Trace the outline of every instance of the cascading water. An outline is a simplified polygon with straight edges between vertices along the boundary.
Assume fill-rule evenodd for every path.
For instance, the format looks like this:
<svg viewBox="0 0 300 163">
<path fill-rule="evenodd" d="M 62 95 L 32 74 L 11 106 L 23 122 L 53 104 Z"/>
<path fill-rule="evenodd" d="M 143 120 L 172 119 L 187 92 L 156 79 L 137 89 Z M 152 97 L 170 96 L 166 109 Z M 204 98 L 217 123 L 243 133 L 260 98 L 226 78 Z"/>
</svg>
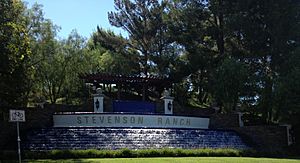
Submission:
<svg viewBox="0 0 300 163">
<path fill-rule="evenodd" d="M 99 128 L 92 127 L 90 128 L 51 128 L 35 130 L 30 133 L 27 137 L 27 139 L 24 143 L 24 149 L 35 150 L 71 149 L 120 149 L 124 148 L 133 149 L 146 149 L 169 148 L 183 148 L 187 149 L 204 148 L 229 148 L 244 149 L 248 148 L 246 144 L 244 144 L 240 137 L 234 131 L 226 130 L 212 130 L 190 129 L 147 129 Z"/>
</svg>

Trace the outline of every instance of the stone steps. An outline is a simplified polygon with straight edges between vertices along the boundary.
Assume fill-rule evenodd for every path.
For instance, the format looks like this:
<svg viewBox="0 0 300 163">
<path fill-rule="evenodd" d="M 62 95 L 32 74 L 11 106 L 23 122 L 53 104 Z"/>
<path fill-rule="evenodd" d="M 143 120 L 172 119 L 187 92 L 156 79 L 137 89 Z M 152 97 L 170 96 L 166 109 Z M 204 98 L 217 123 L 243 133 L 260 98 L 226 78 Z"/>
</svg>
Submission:
<svg viewBox="0 0 300 163">
<path fill-rule="evenodd" d="M 242 141 L 240 137 L 233 131 L 217 130 L 208 130 L 186 129 L 133 129 L 111 128 L 49 128 L 45 129 L 33 130 L 27 137 L 23 144 L 23 148 L 29 150 L 42 150 L 65 149 L 120 149 L 124 148 L 133 149 L 166 148 L 184 148 L 188 149 L 201 148 L 233 148 L 242 149 L 249 148 Z"/>
</svg>

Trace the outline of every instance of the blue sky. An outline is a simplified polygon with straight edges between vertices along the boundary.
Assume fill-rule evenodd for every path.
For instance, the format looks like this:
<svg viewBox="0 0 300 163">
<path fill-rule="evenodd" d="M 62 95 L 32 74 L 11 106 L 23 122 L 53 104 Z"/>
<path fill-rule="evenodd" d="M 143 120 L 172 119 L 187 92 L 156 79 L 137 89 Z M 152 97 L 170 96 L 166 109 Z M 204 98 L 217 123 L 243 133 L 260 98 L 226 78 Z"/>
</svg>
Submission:
<svg viewBox="0 0 300 163">
<path fill-rule="evenodd" d="M 45 14 L 44 17 L 52 20 L 54 24 L 55 24 L 61 27 L 61 29 L 58 35 L 61 38 L 65 38 L 71 33 L 72 29 L 76 29 L 80 35 L 85 36 L 83 37 L 89 38 L 92 33 L 96 30 L 97 25 L 105 29 L 109 29 L 113 30 L 117 34 L 123 33 L 121 34 L 125 37 L 125 33 L 122 29 L 113 27 L 110 25 L 106 14 L 110 11 L 115 11 L 114 6 L 114 0 L 22 0 L 28 3 L 28 8 L 31 8 L 32 4 L 36 2 L 43 5 L 43 10 Z"/>
</svg>

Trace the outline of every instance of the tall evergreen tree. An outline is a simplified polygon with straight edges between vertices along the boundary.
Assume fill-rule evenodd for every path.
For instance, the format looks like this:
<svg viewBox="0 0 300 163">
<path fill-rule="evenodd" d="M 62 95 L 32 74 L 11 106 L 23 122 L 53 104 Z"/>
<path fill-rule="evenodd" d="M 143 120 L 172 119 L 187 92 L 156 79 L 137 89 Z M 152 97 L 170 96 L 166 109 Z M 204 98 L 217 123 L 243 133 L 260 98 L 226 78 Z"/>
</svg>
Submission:
<svg viewBox="0 0 300 163">
<path fill-rule="evenodd" d="M 95 51 L 99 51 L 96 59 L 99 61 L 96 66 L 98 71 L 106 73 L 119 74 L 136 75 L 140 73 L 139 64 L 139 56 L 138 52 L 129 45 L 129 40 L 120 35 L 116 35 L 111 31 L 107 31 L 103 29 L 98 27 L 96 32 L 93 34 L 92 39 L 93 42 L 90 44 L 91 52 Z"/>
<path fill-rule="evenodd" d="M 166 1 L 150 0 L 137 0 L 133 1 L 127 0 L 115 0 L 115 4 L 116 12 L 110 12 L 108 15 L 109 20 L 112 25 L 123 29 L 129 33 L 130 46 L 139 52 L 141 57 L 140 59 L 140 63 L 142 67 L 142 71 L 144 75 L 149 75 L 149 71 L 151 67 L 156 67 L 156 65 L 159 65 L 156 73 L 162 74 L 164 70 L 166 64 L 162 63 L 162 57 L 169 54 L 167 51 L 169 43 L 167 39 L 166 32 L 166 25 L 163 18 L 166 11 Z"/>
<path fill-rule="evenodd" d="M 275 84 L 280 77 L 285 75 L 281 72 L 283 72 L 285 61 L 289 59 L 290 55 L 299 44 L 299 32 L 300 27 L 299 25 L 300 19 L 299 15 L 300 3 L 297 1 L 276 1 L 272 0 L 262 1 L 256 1 L 250 0 L 244 2 L 236 1 L 229 5 L 233 6 L 233 8 L 229 13 L 232 18 L 229 23 L 232 34 L 235 41 L 232 45 L 236 44 L 233 48 L 240 46 L 243 46 L 238 49 L 243 49 L 243 52 L 236 56 L 255 69 L 251 72 L 257 76 L 257 83 L 259 86 L 257 90 L 258 104 L 264 119 L 268 122 L 272 122 L 274 120 L 274 104 L 278 103 L 274 100 L 275 90 Z"/>
</svg>

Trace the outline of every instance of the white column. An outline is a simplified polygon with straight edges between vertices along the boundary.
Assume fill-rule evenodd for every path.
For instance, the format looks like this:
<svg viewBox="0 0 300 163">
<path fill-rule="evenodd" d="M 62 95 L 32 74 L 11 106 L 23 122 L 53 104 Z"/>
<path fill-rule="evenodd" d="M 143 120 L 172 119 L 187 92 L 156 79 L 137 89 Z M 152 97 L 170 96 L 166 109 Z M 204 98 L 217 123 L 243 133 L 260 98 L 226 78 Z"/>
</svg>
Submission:
<svg viewBox="0 0 300 163">
<path fill-rule="evenodd" d="M 96 91 L 97 93 L 93 95 L 94 108 L 94 112 L 103 113 L 104 107 L 103 105 L 104 101 L 104 96 L 102 92 L 101 88 L 98 88 Z"/>
<path fill-rule="evenodd" d="M 286 127 L 287 141 L 287 145 L 289 146 L 293 144 L 293 141 L 291 133 L 290 133 L 292 126 L 288 124 L 282 124 L 284 125 L 280 125 Z"/>
<path fill-rule="evenodd" d="M 167 114 L 173 114 L 173 103 L 174 97 L 171 97 L 169 91 L 165 90 L 163 94 L 163 96 L 164 97 L 160 98 L 164 100 L 164 113 Z"/>
<path fill-rule="evenodd" d="M 237 112 L 239 121 L 239 127 L 243 127 L 244 125 L 242 118 L 243 114 L 242 112 Z"/>
</svg>

